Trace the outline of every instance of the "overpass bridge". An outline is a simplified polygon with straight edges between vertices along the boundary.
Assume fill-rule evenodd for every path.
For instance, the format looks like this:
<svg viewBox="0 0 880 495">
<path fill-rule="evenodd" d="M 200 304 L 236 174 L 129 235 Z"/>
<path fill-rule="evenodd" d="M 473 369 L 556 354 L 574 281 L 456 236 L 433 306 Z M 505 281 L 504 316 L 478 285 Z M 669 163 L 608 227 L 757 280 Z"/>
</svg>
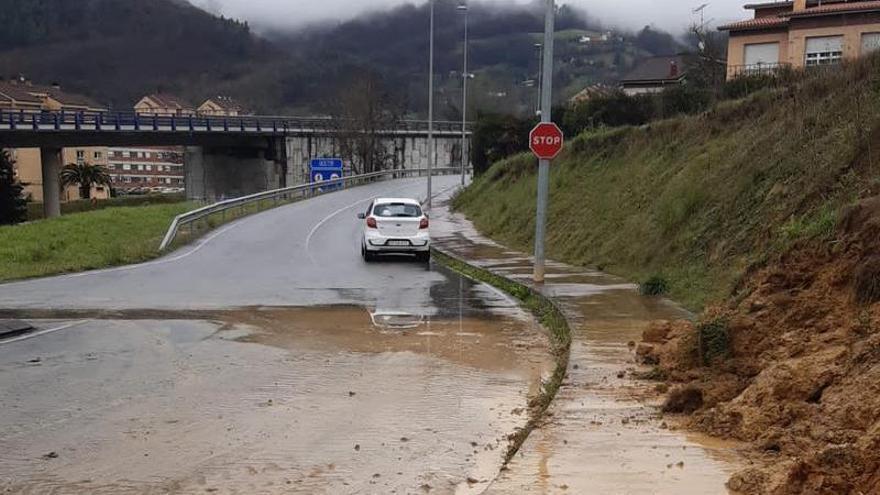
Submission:
<svg viewBox="0 0 880 495">
<path fill-rule="evenodd" d="M 376 153 L 383 158 L 382 169 L 426 169 L 431 150 L 438 166 L 461 166 L 461 122 L 434 122 L 434 150 L 428 148 L 428 121 L 402 120 L 387 128 L 363 129 L 351 122 L 325 118 L 303 118 L 279 116 L 175 116 L 147 115 L 128 112 L 31 112 L 0 110 L 0 148 L 40 148 L 41 154 L 45 213 L 47 217 L 60 215 L 58 196 L 62 148 L 93 146 L 180 146 L 185 148 L 184 166 L 187 198 L 205 200 L 245 195 L 307 182 L 308 162 L 313 158 L 343 156 L 346 149 L 357 148 L 367 136 Z"/>
</svg>

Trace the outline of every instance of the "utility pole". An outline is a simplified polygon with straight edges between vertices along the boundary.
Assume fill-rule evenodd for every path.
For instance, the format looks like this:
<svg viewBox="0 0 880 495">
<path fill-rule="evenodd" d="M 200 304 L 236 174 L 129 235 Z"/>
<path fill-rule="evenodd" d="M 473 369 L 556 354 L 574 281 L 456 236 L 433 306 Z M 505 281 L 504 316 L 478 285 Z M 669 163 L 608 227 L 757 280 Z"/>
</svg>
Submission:
<svg viewBox="0 0 880 495">
<path fill-rule="evenodd" d="M 458 10 L 464 14 L 464 41 L 463 50 L 464 54 L 463 71 L 462 76 L 463 80 L 462 113 L 462 127 L 461 150 L 461 185 L 464 186 L 466 181 L 466 170 L 469 159 L 469 155 L 467 147 L 467 89 L 469 76 L 468 69 L 468 6 L 465 2 L 458 6 Z"/>
<path fill-rule="evenodd" d="M 539 159 L 536 223 L 535 248 L 535 261 L 533 278 L 536 283 L 543 283 L 545 279 L 545 246 L 546 224 L 549 190 L 549 173 L 550 159 Z M 546 0 L 545 30 L 543 48 L 543 61 L 541 95 L 541 123 L 552 123 L 551 115 L 552 95 L 553 61 L 555 25 L 555 0 Z"/>
<path fill-rule="evenodd" d="M 434 42 L 435 4 L 434 0 L 429 0 L 430 6 L 429 53 L 429 72 L 428 95 L 429 102 L 428 111 L 428 153 L 427 176 L 427 193 L 426 206 L 429 212 L 432 206 L 432 171 L 434 163 L 434 137 L 433 133 L 434 93 Z"/>
</svg>

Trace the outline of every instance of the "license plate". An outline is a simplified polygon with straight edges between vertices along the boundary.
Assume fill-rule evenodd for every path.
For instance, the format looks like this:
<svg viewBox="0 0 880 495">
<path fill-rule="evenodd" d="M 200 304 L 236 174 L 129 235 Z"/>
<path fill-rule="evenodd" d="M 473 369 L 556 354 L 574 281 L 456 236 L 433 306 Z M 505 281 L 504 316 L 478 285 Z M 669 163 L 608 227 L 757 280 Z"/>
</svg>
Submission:
<svg viewBox="0 0 880 495">
<path fill-rule="evenodd" d="M 411 244 L 407 241 L 399 240 L 392 240 L 387 242 L 387 245 L 392 246 L 408 246 Z"/>
</svg>

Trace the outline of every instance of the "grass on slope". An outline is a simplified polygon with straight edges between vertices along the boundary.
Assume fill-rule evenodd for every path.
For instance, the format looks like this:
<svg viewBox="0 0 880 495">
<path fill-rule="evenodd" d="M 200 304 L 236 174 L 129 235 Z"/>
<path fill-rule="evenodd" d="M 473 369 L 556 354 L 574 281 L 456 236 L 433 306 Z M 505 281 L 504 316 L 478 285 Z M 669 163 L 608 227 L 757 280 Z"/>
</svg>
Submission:
<svg viewBox="0 0 880 495">
<path fill-rule="evenodd" d="M 638 128 L 617 128 L 584 134 L 571 141 L 566 152 L 552 164 L 548 240 L 549 256 L 576 264 L 593 265 L 640 282 L 654 275 L 668 279 L 671 295 L 693 309 L 729 295 L 748 268 L 761 263 L 802 239 L 830 235 L 841 207 L 858 198 L 880 193 L 880 58 L 874 57 L 828 71 L 805 73 L 789 88 L 758 93 L 744 100 L 727 102 L 702 115 L 673 119 Z M 532 249 L 536 185 L 535 159 L 522 155 L 497 164 L 455 199 L 455 207 L 468 215 L 483 232 L 521 249 Z"/>
<path fill-rule="evenodd" d="M 111 208 L 90 212 L 67 215 L 59 218 L 12 226 L 0 226 L 0 281 L 34 277 L 140 262 L 156 257 L 161 240 L 174 217 L 193 208 L 193 203 L 181 203 L 133 207 Z"/>
</svg>

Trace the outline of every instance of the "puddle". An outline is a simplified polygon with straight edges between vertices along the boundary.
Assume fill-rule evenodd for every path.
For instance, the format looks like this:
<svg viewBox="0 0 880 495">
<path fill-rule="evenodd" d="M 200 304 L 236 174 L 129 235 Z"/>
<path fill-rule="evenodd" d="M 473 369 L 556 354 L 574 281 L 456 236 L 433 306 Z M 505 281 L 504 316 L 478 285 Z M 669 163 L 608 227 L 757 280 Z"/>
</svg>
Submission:
<svg viewBox="0 0 880 495">
<path fill-rule="evenodd" d="M 136 494 L 153 493 L 480 493 L 498 473 L 507 436 L 528 419 L 518 412 L 553 368 L 545 339 L 533 321 L 504 316 L 441 318 L 349 307 L 287 309 L 272 308 L 209 312 L 163 312 L 141 311 L 90 321 L 72 330 L 1 346 L 0 425 L 0 493 Z"/>
</svg>

